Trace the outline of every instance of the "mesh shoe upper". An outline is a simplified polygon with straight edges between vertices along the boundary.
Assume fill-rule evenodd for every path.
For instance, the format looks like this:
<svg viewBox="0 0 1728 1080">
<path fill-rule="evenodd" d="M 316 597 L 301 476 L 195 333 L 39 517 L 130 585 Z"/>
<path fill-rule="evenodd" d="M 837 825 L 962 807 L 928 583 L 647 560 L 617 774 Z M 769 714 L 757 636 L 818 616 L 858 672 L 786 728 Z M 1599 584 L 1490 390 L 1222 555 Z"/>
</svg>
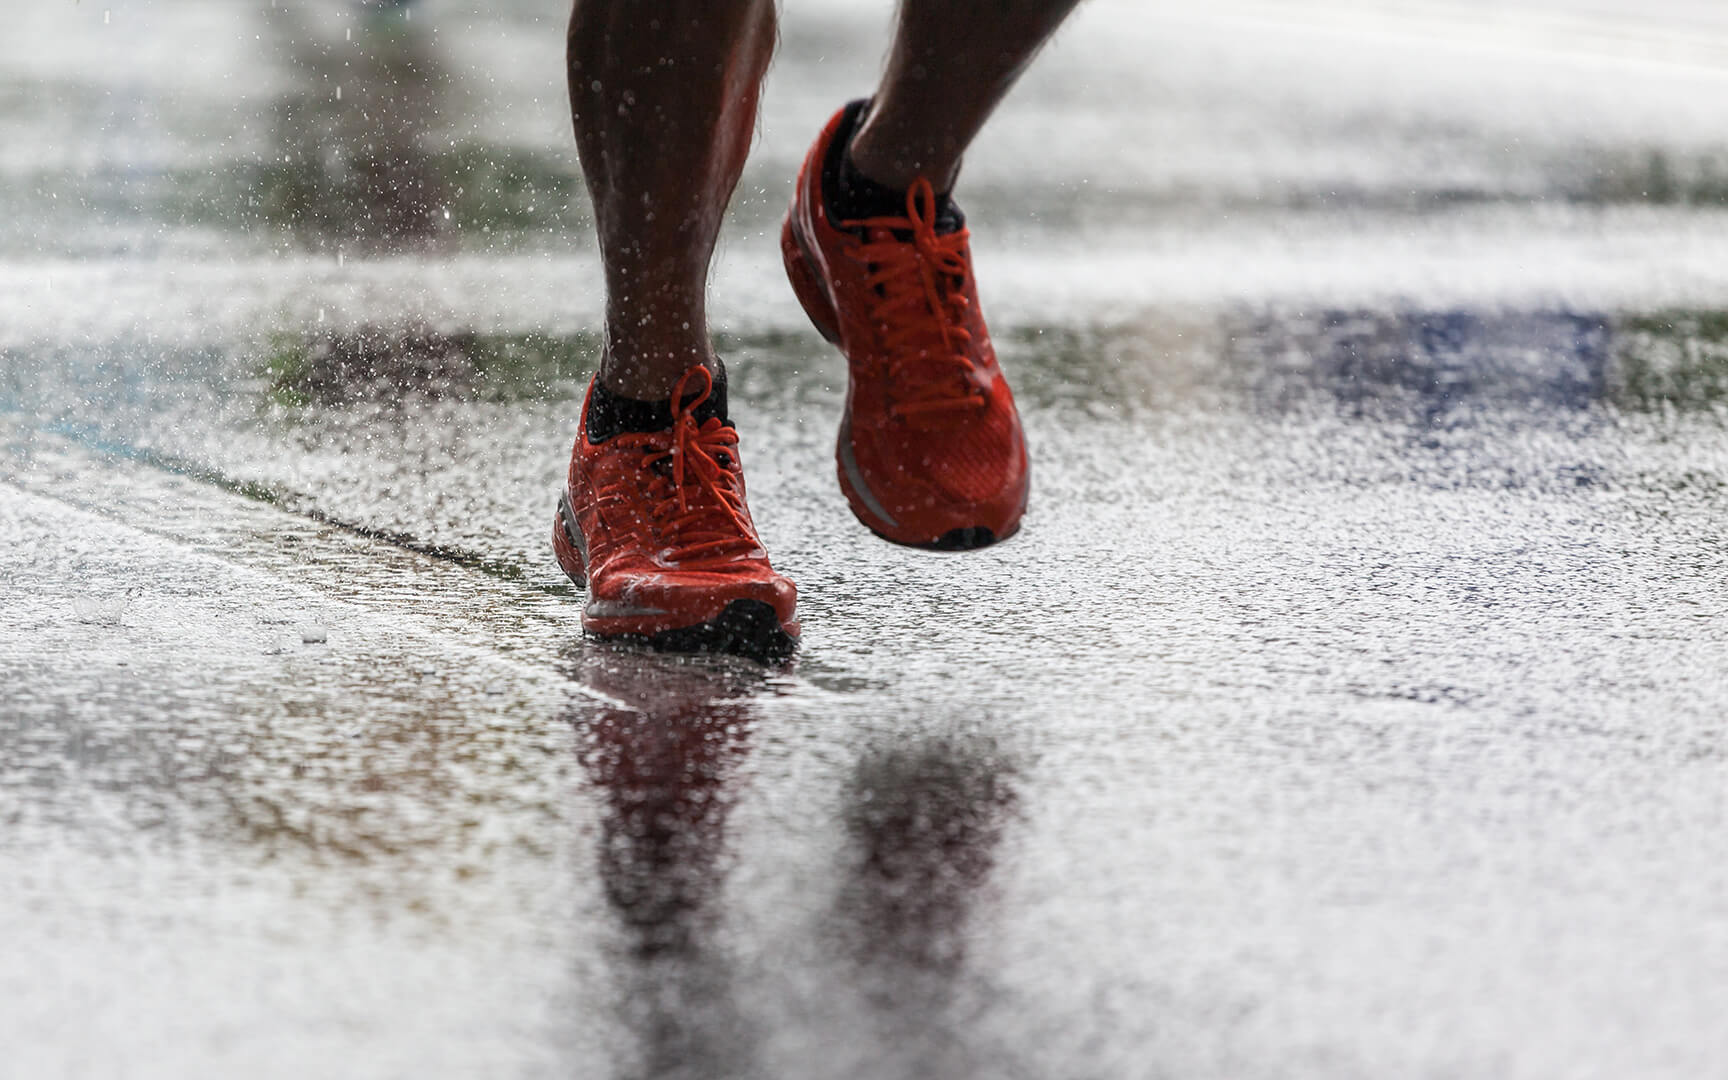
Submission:
<svg viewBox="0 0 1728 1080">
<path fill-rule="evenodd" d="M 840 479 L 855 513 L 876 532 L 903 543 L 930 544 L 957 530 L 986 530 L 991 539 L 1004 538 L 1018 526 L 1029 482 L 1023 435 L 1011 393 L 999 367 L 978 302 L 966 228 L 941 229 L 937 198 L 928 180 L 920 180 L 907 192 L 905 214 L 832 221 L 822 191 L 825 164 L 852 117 L 843 109 L 809 154 L 782 237 L 787 266 L 800 299 L 818 326 L 849 358 L 849 395 L 838 450 Z"/>
<path fill-rule="evenodd" d="M 565 566 L 573 578 L 585 579 L 591 596 L 583 620 L 595 632 L 650 634 L 712 620 L 733 600 L 759 600 L 770 605 L 790 633 L 794 633 L 795 587 L 771 568 L 748 511 L 736 429 L 713 416 L 698 424 L 693 413 L 711 391 L 712 376 L 701 366 L 691 368 L 675 387 L 672 426 L 660 432 L 619 434 L 597 444 L 588 441 L 585 421 L 572 456 L 567 495 L 578 536 L 580 567 Z"/>
</svg>

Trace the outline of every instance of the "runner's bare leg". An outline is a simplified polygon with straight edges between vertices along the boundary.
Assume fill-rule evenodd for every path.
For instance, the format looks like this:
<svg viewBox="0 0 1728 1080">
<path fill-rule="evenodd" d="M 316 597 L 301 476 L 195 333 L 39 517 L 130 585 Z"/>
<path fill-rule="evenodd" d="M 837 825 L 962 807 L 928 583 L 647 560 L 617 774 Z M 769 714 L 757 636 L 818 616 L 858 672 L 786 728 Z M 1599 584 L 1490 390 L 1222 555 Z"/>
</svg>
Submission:
<svg viewBox="0 0 1728 1080">
<path fill-rule="evenodd" d="M 641 400 L 666 400 L 680 375 L 697 363 L 714 364 L 705 311 L 707 274 L 722 216 L 742 170 L 753 136 L 760 84 L 774 49 L 776 20 L 773 0 L 575 0 L 568 36 L 567 58 L 573 119 L 582 170 L 593 202 L 607 289 L 602 385 L 618 395 Z"/>
<path fill-rule="evenodd" d="M 963 153 L 1027 65 L 1079 0 L 903 0 L 890 58 L 869 113 L 850 145 L 851 164 L 866 177 L 893 189 L 906 190 L 919 175 L 928 178 L 939 192 L 952 188 Z"/>
</svg>

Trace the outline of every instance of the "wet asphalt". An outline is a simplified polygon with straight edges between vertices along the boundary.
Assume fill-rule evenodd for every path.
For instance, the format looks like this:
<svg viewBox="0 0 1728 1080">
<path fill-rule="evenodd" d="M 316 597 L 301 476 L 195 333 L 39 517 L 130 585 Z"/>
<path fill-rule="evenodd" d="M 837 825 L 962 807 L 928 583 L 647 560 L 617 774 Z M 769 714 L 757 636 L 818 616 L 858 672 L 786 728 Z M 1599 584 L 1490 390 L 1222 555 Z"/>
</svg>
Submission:
<svg viewBox="0 0 1728 1080">
<path fill-rule="evenodd" d="M 670 656 L 588 640 L 546 543 L 581 386 L 598 353 L 599 270 L 563 109 L 556 4 L 437 1 L 379 12 L 330 3 L 122 0 L 26 9 L 0 55 L 0 599 L 0 1077 L 1112 1078 L 1709 1077 L 1728 1056 L 1728 762 L 1724 547 L 1728 495 L 1728 17 L 1708 3 L 1179 4 L 1094 0 L 1040 61 L 972 154 L 963 183 L 984 302 L 1031 438 L 1035 495 L 1020 536 L 979 553 L 935 554 L 888 547 L 852 521 L 832 475 L 844 367 L 803 319 L 779 271 L 773 236 L 804 144 L 838 103 L 869 89 L 888 8 L 789 1 L 758 143 L 723 243 L 713 297 L 756 518 L 777 565 L 800 583 L 804 641 L 790 662 Z"/>
</svg>

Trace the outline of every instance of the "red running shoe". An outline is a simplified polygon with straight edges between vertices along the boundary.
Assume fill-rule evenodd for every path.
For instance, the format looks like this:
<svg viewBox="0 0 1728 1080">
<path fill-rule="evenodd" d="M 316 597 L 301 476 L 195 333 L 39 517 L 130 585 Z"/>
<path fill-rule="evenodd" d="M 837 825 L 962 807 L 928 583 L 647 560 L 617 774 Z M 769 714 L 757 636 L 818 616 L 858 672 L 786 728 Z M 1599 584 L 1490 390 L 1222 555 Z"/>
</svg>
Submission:
<svg viewBox="0 0 1728 1080">
<path fill-rule="evenodd" d="M 1022 426 L 980 312 L 965 227 L 939 233 L 935 193 L 922 177 L 908 192 L 905 215 L 834 221 L 823 190 L 836 183 L 843 150 L 865 104 L 856 101 L 836 114 L 807 155 L 782 233 L 783 258 L 794 290 L 817 328 L 849 361 L 849 392 L 836 446 L 839 481 L 855 515 L 874 532 L 897 543 L 948 549 L 980 547 L 1005 538 L 1017 530 L 1028 497 L 1029 471 Z"/>
<path fill-rule="evenodd" d="M 587 585 L 589 597 L 581 618 L 584 629 L 597 636 L 643 638 L 656 648 L 680 651 L 723 651 L 768 656 L 788 653 L 799 633 L 794 583 L 773 570 L 756 534 L 746 503 L 736 429 L 713 416 L 698 425 L 694 412 L 713 392 L 713 375 L 703 366 L 687 370 L 674 389 L 671 428 L 651 433 L 622 432 L 597 444 L 589 442 L 587 400 L 555 524 L 552 543 L 560 566 L 578 586 Z"/>
</svg>

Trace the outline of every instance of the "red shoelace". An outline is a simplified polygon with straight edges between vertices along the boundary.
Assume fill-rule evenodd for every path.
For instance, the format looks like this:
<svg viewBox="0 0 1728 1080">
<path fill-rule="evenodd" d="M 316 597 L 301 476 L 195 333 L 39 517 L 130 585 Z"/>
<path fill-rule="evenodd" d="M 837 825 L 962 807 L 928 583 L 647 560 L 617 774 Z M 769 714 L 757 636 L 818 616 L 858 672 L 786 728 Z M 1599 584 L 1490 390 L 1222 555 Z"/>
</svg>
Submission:
<svg viewBox="0 0 1728 1080">
<path fill-rule="evenodd" d="M 936 232 L 936 200 L 931 182 L 919 177 L 907 192 L 907 217 L 876 217 L 844 224 L 864 228 L 867 239 L 858 245 L 855 253 L 872 268 L 865 282 L 879 294 L 871 313 L 882 328 L 884 345 L 891 356 L 887 370 L 889 380 L 908 392 L 888 407 L 898 417 L 980 407 L 988 403 L 970 355 L 971 333 L 964 327 L 970 303 L 964 291 L 969 269 L 966 253 L 969 231 L 964 229 L 945 235 Z M 910 232 L 910 243 L 894 234 Z"/>
<path fill-rule="evenodd" d="M 618 436 L 643 452 L 641 473 L 628 473 L 596 492 L 599 504 L 637 508 L 646 500 L 656 541 L 663 545 L 656 555 L 664 562 L 681 565 L 703 562 L 725 562 L 760 552 L 760 545 L 747 516 L 736 453 L 737 431 L 713 417 L 698 425 L 693 412 L 712 395 L 713 375 L 700 364 L 688 370 L 675 385 L 672 396 L 673 425 L 669 432 L 636 437 Z M 686 387 L 693 377 L 703 383 L 694 399 L 685 405 Z"/>
</svg>

